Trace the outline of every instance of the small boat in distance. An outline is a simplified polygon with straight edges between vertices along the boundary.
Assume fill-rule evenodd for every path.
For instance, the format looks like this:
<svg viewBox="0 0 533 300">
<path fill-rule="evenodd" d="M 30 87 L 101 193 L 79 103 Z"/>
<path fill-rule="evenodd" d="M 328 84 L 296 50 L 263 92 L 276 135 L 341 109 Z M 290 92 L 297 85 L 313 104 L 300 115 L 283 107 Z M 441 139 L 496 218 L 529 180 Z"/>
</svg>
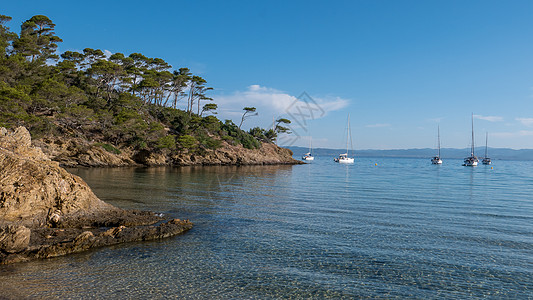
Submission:
<svg viewBox="0 0 533 300">
<path fill-rule="evenodd" d="M 348 164 L 354 163 L 354 158 L 352 157 L 348 157 L 348 147 L 351 142 L 350 120 L 350 116 L 348 113 L 348 119 L 347 134 L 346 153 L 340 154 L 338 158 L 334 158 L 334 160 L 335 162 Z M 353 148 L 352 151 L 353 153 Z"/>
<path fill-rule="evenodd" d="M 307 153 L 306 153 L 302 156 L 302 160 L 308 161 L 312 161 L 314 160 L 314 156 L 311 156 L 313 155 L 309 152 Z"/>
<path fill-rule="evenodd" d="M 442 159 L 440 157 L 440 126 L 438 126 L 438 152 L 437 156 L 433 157 L 431 160 L 432 164 L 442 164 Z"/>
<path fill-rule="evenodd" d="M 464 159 L 464 163 L 463 166 L 477 166 L 479 161 L 477 157 L 475 156 L 474 151 L 474 133 L 473 116 L 473 112 L 472 114 L 472 134 L 471 151 L 471 155 L 468 157 Z"/>
<path fill-rule="evenodd" d="M 485 165 L 491 165 L 491 160 L 488 156 L 488 132 L 486 132 L 486 141 L 485 154 L 483 160 L 482 158 L 482 163 Z"/>
<path fill-rule="evenodd" d="M 342 163 L 347 163 L 349 164 L 354 163 L 354 158 L 350 158 L 348 157 L 348 153 L 342 153 L 344 154 L 340 154 L 339 157 L 334 159 L 335 162 Z"/>
<path fill-rule="evenodd" d="M 312 161 L 314 160 L 314 156 L 311 154 L 312 150 L 312 138 L 310 138 L 309 150 L 310 151 L 306 153 L 302 156 L 302 160 L 308 161 Z"/>
</svg>

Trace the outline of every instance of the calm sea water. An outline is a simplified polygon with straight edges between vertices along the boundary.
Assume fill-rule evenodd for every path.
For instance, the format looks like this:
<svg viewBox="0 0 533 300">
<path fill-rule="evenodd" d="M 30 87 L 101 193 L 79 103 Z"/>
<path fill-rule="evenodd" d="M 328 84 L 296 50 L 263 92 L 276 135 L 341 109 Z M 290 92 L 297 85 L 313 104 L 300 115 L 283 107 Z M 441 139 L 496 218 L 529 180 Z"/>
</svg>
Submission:
<svg viewBox="0 0 533 300">
<path fill-rule="evenodd" d="M 461 167 L 461 160 L 445 160 L 442 166 L 431 165 L 429 159 L 357 158 L 355 165 L 340 165 L 320 156 L 311 164 L 295 166 L 77 169 L 71 171 L 85 179 L 100 198 L 120 207 L 158 211 L 173 217 L 191 219 L 195 224 L 194 229 L 184 235 L 160 241 L 144 242 L 97 249 L 64 257 L 0 267 L 0 290 L 3 297 L 25 298 L 191 298 L 195 299 L 344 298 L 497 298 L 527 299 L 533 297 L 533 162 L 495 161 L 493 166 Z"/>
</svg>

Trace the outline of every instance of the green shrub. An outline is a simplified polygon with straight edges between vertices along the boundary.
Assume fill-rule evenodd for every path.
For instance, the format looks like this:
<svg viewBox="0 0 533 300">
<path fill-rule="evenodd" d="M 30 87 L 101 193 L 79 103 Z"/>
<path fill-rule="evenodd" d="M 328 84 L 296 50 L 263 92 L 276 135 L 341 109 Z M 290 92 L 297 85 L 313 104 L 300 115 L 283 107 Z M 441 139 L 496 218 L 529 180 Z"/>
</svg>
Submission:
<svg viewBox="0 0 533 300">
<path fill-rule="evenodd" d="M 226 134 L 231 137 L 237 142 L 243 145 L 243 147 L 250 149 L 257 149 L 261 147 L 261 143 L 255 139 L 252 135 L 240 129 L 230 120 L 226 120 L 226 121 L 221 127 L 220 135 L 224 136 Z"/>
<path fill-rule="evenodd" d="M 204 117 L 201 122 L 201 127 L 205 128 L 207 131 L 213 134 L 215 134 L 220 131 L 221 126 L 222 124 L 216 117 L 211 115 L 211 116 Z"/>
<path fill-rule="evenodd" d="M 176 149 L 176 143 L 175 136 L 173 135 L 167 135 L 158 139 L 157 144 L 157 148 L 161 149 L 165 149 L 164 148 L 173 150 Z"/>
<path fill-rule="evenodd" d="M 221 147 L 221 141 L 217 139 L 211 138 L 210 138 L 205 141 L 204 145 L 209 149 L 215 150 Z"/>
<path fill-rule="evenodd" d="M 186 149 L 192 149 L 196 147 L 197 141 L 193 136 L 189 135 L 183 135 L 179 137 L 178 138 L 178 142 L 180 145 L 182 147 Z"/>
<path fill-rule="evenodd" d="M 115 122 L 118 124 L 122 124 L 134 119 L 138 121 L 138 122 L 143 120 L 142 116 L 136 111 L 131 109 L 122 109 L 115 117 Z"/>
<path fill-rule="evenodd" d="M 111 153 L 118 154 L 122 153 L 121 152 L 120 150 L 109 144 L 105 143 L 96 143 L 95 146 L 99 146 L 103 148 L 105 150 Z"/>
<path fill-rule="evenodd" d="M 236 142 L 234 138 L 227 135 L 223 135 L 221 138 L 229 144 L 231 145 L 235 145 L 239 143 L 237 142 Z"/>
<path fill-rule="evenodd" d="M 146 141 L 139 137 L 135 137 L 130 144 L 136 149 L 138 150 L 142 150 L 147 149 L 148 145 L 147 145 Z"/>
<path fill-rule="evenodd" d="M 205 148 L 215 150 L 220 147 L 221 143 L 221 141 L 210 136 L 204 133 L 200 134 L 198 134 L 197 139 L 201 146 L 202 146 Z"/>
<path fill-rule="evenodd" d="M 72 105 L 67 107 L 66 107 L 63 112 L 64 113 L 60 115 L 61 117 L 65 116 L 69 116 L 74 117 L 80 119 L 90 119 L 94 115 L 94 111 L 91 109 L 83 105 Z"/>
</svg>

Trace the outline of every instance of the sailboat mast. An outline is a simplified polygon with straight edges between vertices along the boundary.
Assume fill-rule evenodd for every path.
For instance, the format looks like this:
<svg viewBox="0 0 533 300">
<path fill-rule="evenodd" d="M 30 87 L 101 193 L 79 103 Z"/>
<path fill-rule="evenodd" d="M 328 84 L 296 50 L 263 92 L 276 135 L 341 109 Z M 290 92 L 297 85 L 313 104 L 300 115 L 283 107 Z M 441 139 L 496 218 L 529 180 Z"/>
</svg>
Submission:
<svg viewBox="0 0 533 300">
<path fill-rule="evenodd" d="M 474 157 L 474 129 L 473 116 L 473 112 L 472 114 L 472 137 L 471 152 L 471 156 Z"/>
<path fill-rule="evenodd" d="M 488 156 L 488 132 L 486 132 L 486 141 L 485 154 L 485 158 L 489 157 Z"/>
<path fill-rule="evenodd" d="M 438 156 L 440 159 L 440 125 L 438 125 Z"/>
<path fill-rule="evenodd" d="M 348 133 L 347 137 L 346 152 L 348 156 L 349 137 L 351 136 L 350 127 L 350 114 L 348 114 L 348 120 L 347 135 Z"/>
</svg>

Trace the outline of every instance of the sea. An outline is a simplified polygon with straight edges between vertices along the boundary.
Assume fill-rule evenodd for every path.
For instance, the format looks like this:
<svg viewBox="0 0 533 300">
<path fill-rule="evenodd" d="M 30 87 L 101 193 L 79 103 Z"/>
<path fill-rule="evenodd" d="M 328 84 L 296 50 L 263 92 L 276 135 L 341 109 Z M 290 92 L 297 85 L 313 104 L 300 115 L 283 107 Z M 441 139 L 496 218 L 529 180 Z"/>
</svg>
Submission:
<svg viewBox="0 0 533 300">
<path fill-rule="evenodd" d="M 51 259 L 0 266 L 0 298 L 27 299 L 356 299 L 362 298 L 441 299 L 533 299 L 533 162 L 494 160 L 492 166 L 463 167 L 460 159 L 444 159 L 443 165 L 432 165 L 429 159 L 409 158 L 357 158 L 352 166 L 334 163 L 331 157 L 316 157 L 315 161 L 304 165 L 68 169 L 73 173 L 82 177 L 101 199 L 122 208 L 156 211 L 170 218 L 190 219 L 195 227 L 183 235 L 161 240 L 124 244 Z"/>
</svg>

